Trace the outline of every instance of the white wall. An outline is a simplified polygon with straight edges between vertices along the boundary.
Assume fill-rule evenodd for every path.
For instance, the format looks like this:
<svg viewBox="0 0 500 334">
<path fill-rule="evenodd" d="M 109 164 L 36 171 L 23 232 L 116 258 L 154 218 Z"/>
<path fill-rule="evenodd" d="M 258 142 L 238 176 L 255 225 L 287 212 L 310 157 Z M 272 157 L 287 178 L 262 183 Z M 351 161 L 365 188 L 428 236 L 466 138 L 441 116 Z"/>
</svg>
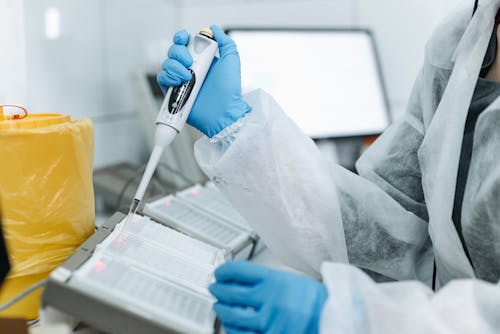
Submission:
<svg viewBox="0 0 500 334">
<path fill-rule="evenodd" d="M 0 80 L 0 99 L 10 87 L 16 87 L 21 102 L 25 93 L 27 106 L 34 112 L 51 111 L 68 113 L 75 117 L 91 116 L 94 121 L 96 146 L 95 164 L 99 166 L 125 160 L 141 162 L 147 154 L 137 119 L 137 111 L 130 82 L 130 72 L 139 68 L 156 72 L 165 57 L 173 33 L 180 28 L 187 28 L 195 33 L 200 27 L 216 23 L 223 26 L 258 26 L 347 27 L 360 26 L 373 28 L 378 43 L 391 104 L 397 118 L 403 111 L 415 76 L 422 63 L 424 45 L 434 26 L 459 0 L 275 0 L 24 0 L 26 44 L 26 90 L 22 89 L 25 82 L 21 79 L 13 86 L 6 85 L 4 80 Z M 46 40 L 44 33 L 44 10 L 52 6 L 61 10 L 61 37 L 55 40 Z M 16 66 L 5 65 L 2 57 L 0 77 L 23 78 L 23 66 L 17 71 L 10 70 Z M 19 14 L 19 0 L 0 0 L 0 28 L 5 25 L 5 4 L 16 7 Z M 20 57 L 11 56 L 6 63 L 22 64 L 22 39 L 15 39 L 20 46 Z M 23 21 L 19 17 L 13 20 L 18 34 L 22 34 Z M 5 54 L 2 48 L 6 44 L 0 43 L 1 55 Z M 11 72 L 2 75 L 7 67 Z"/>
<path fill-rule="evenodd" d="M 103 91 L 103 65 L 102 60 L 103 54 L 101 38 L 100 0 L 71 1 L 63 0 L 26 0 L 25 8 L 28 82 L 27 88 L 28 102 L 28 108 L 34 112 L 60 112 L 69 114 L 74 117 L 90 117 L 99 115 L 102 111 Z M 48 8 L 57 8 L 60 12 L 60 37 L 53 40 L 46 39 L 45 28 L 45 13 Z"/>
<path fill-rule="evenodd" d="M 172 27 L 173 6 L 167 1 L 155 0 L 26 0 L 25 12 L 27 55 L 27 107 L 34 112 L 59 112 L 69 114 L 74 118 L 89 117 L 93 119 L 95 134 L 95 165 L 100 166 L 119 161 L 140 162 L 146 153 L 142 134 L 138 131 L 137 116 L 129 77 L 131 70 L 140 67 L 146 67 L 164 57 Z M 45 35 L 45 10 L 50 7 L 57 8 L 60 12 L 61 36 L 54 40 L 48 40 Z M 161 51 L 157 45 L 161 45 Z"/>
<path fill-rule="evenodd" d="M 411 88 L 424 59 L 424 51 L 425 43 L 440 20 L 463 0 L 404 0 L 357 0 L 357 16 L 354 23 L 371 28 L 374 32 L 379 49 L 383 70 L 387 85 L 393 114 L 397 118 L 404 112 Z"/>
<path fill-rule="evenodd" d="M 22 105 L 26 103 L 26 96 L 25 91 L 26 79 L 24 29 L 23 0 L 0 0 L 0 104 L 20 104 Z"/>
<path fill-rule="evenodd" d="M 131 78 L 131 72 L 137 69 L 147 69 L 155 72 L 159 71 L 159 65 L 164 57 L 173 31 L 173 18 L 175 14 L 175 8 L 169 1 L 159 0 L 99 0 L 102 4 L 102 40 L 104 72 L 103 84 L 104 98 L 104 111 L 99 119 L 93 120 L 96 127 L 96 150 L 96 166 L 100 166 L 121 161 L 143 162 L 149 154 L 145 139 L 139 124 L 137 104 L 132 89 Z"/>
<path fill-rule="evenodd" d="M 276 0 L 264 1 L 244 1 L 240 0 L 226 1 L 201 1 L 189 0 L 180 2 L 180 21 L 176 28 L 185 28 L 195 32 L 201 27 L 216 24 L 226 27 L 254 27 L 258 26 L 271 27 L 307 27 L 314 26 L 319 27 L 337 25 L 347 26 L 351 24 L 354 18 L 354 7 L 349 0 L 325 0 L 291 1 Z"/>
</svg>

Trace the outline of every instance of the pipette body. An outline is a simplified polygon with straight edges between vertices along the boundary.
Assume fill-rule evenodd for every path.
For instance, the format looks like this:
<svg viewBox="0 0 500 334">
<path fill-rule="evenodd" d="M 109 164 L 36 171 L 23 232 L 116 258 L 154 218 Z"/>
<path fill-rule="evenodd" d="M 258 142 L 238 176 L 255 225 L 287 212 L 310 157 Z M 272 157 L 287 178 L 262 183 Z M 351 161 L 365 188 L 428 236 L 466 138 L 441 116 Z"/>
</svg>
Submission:
<svg viewBox="0 0 500 334">
<path fill-rule="evenodd" d="M 191 52 L 193 59 L 193 64 L 189 69 L 192 75 L 192 79 L 178 87 L 169 87 L 159 113 L 157 117 L 154 147 L 146 168 L 130 208 L 127 223 L 134 216 L 138 209 L 148 186 L 165 149 L 174 139 L 177 134 L 181 131 L 185 124 L 193 105 L 200 90 L 214 58 L 218 50 L 218 44 L 213 38 L 212 30 L 204 28 L 194 38 L 194 44 Z"/>
</svg>

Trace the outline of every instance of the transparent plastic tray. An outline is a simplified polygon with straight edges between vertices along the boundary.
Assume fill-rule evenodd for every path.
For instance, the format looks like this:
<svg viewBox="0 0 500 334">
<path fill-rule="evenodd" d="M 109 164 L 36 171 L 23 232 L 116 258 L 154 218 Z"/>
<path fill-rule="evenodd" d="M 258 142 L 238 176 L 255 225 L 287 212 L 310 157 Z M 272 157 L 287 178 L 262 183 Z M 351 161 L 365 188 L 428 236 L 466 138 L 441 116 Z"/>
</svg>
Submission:
<svg viewBox="0 0 500 334">
<path fill-rule="evenodd" d="M 144 212 L 150 216 L 199 239 L 221 248 L 227 248 L 231 250 L 238 249 L 251 239 L 249 232 L 237 226 L 232 225 L 219 217 L 208 213 L 192 206 L 172 196 L 169 196 L 150 203 L 146 204 Z"/>
<path fill-rule="evenodd" d="M 209 188 L 203 187 L 199 185 L 196 185 L 192 187 L 177 193 L 176 196 L 195 206 L 196 206 L 213 214 L 219 216 L 233 224 L 234 224 L 248 231 L 252 231 L 252 229 L 244 218 L 239 214 L 219 191 L 215 187 Z"/>
<path fill-rule="evenodd" d="M 226 251 L 181 233 L 167 226 L 155 222 L 146 217 L 137 215 L 126 224 L 125 232 L 121 232 L 124 227 L 123 221 L 117 225 L 111 236 L 114 237 L 118 235 L 132 234 L 150 243 L 153 243 L 160 247 L 168 248 L 170 251 L 181 253 L 184 257 L 188 257 L 200 262 L 216 265 L 222 264 L 227 256 Z"/>
<path fill-rule="evenodd" d="M 97 252 L 80 268 L 74 274 L 69 283 L 76 288 L 107 302 L 128 309 L 149 319 L 165 324 L 182 332 L 191 333 L 212 333 L 215 320 L 215 316 L 212 310 L 213 298 L 207 295 L 200 294 L 129 263 L 122 262 L 120 258 L 115 258 L 109 254 Z"/>
<path fill-rule="evenodd" d="M 172 251 L 167 248 L 157 246 L 133 235 L 127 234 L 115 237 L 111 236 L 107 238 L 106 242 L 100 245 L 96 250 L 110 256 L 115 259 L 119 259 L 123 263 L 132 265 L 161 277 L 169 280 L 197 291 L 201 293 L 208 294 L 208 285 L 214 281 L 213 277 L 213 273 L 216 267 L 213 265 L 194 260 L 178 252 Z"/>
</svg>

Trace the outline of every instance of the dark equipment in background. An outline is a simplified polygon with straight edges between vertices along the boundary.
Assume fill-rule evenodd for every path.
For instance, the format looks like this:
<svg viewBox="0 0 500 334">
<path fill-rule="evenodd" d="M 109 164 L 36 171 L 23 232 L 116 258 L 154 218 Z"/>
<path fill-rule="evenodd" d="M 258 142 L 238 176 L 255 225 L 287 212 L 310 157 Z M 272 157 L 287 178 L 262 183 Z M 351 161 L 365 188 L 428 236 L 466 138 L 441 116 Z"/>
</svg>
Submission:
<svg viewBox="0 0 500 334">
<path fill-rule="evenodd" d="M 6 244 L 3 235 L 1 216 L 1 211 L 0 213 L 0 288 L 1 290 L 1 285 L 6 276 L 10 269 L 10 265 L 8 257 Z"/>
</svg>

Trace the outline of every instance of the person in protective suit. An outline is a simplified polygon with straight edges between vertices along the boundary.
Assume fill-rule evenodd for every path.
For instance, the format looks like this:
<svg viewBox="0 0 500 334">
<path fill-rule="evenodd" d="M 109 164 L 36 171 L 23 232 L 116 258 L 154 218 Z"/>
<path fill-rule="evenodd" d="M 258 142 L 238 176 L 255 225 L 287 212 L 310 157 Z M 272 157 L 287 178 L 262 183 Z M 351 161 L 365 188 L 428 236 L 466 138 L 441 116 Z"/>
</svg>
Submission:
<svg viewBox="0 0 500 334">
<path fill-rule="evenodd" d="M 272 252 L 288 265 L 314 278 L 322 278 L 322 283 L 304 276 L 272 270 L 245 262 L 229 262 L 216 271 L 217 282 L 209 288 L 218 300 L 214 307 L 228 333 L 487 333 L 500 332 L 500 181 L 500 65 L 496 17 L 500 0 L 486 0 L 478 5 L 474 15 L 472 6 L 457 9 L 437 28 L 426 47 L 424 64 L 414 86 L 405 117 L 391 125 L 357 162 L 357 175 L 323 159 L 314 144 L 284 113 L 271 96 L 259 89 L 242 97 L 239 58 L 234 42 L 217 27 L 212 27 L 220 49 L 220 58 L 214 62 L 187 122 L 207 135 L 196 143 L 195 151 L 198 164 L 261 236 Z M 189 67 L 192 60 L 185 46 L 190 38 L 185 30 L 176 34 L 158 81 L 162 87 L 176 86 L 190 79 Z M 317 64 L 302 64 L 314 71 Z"/>
</svg>

